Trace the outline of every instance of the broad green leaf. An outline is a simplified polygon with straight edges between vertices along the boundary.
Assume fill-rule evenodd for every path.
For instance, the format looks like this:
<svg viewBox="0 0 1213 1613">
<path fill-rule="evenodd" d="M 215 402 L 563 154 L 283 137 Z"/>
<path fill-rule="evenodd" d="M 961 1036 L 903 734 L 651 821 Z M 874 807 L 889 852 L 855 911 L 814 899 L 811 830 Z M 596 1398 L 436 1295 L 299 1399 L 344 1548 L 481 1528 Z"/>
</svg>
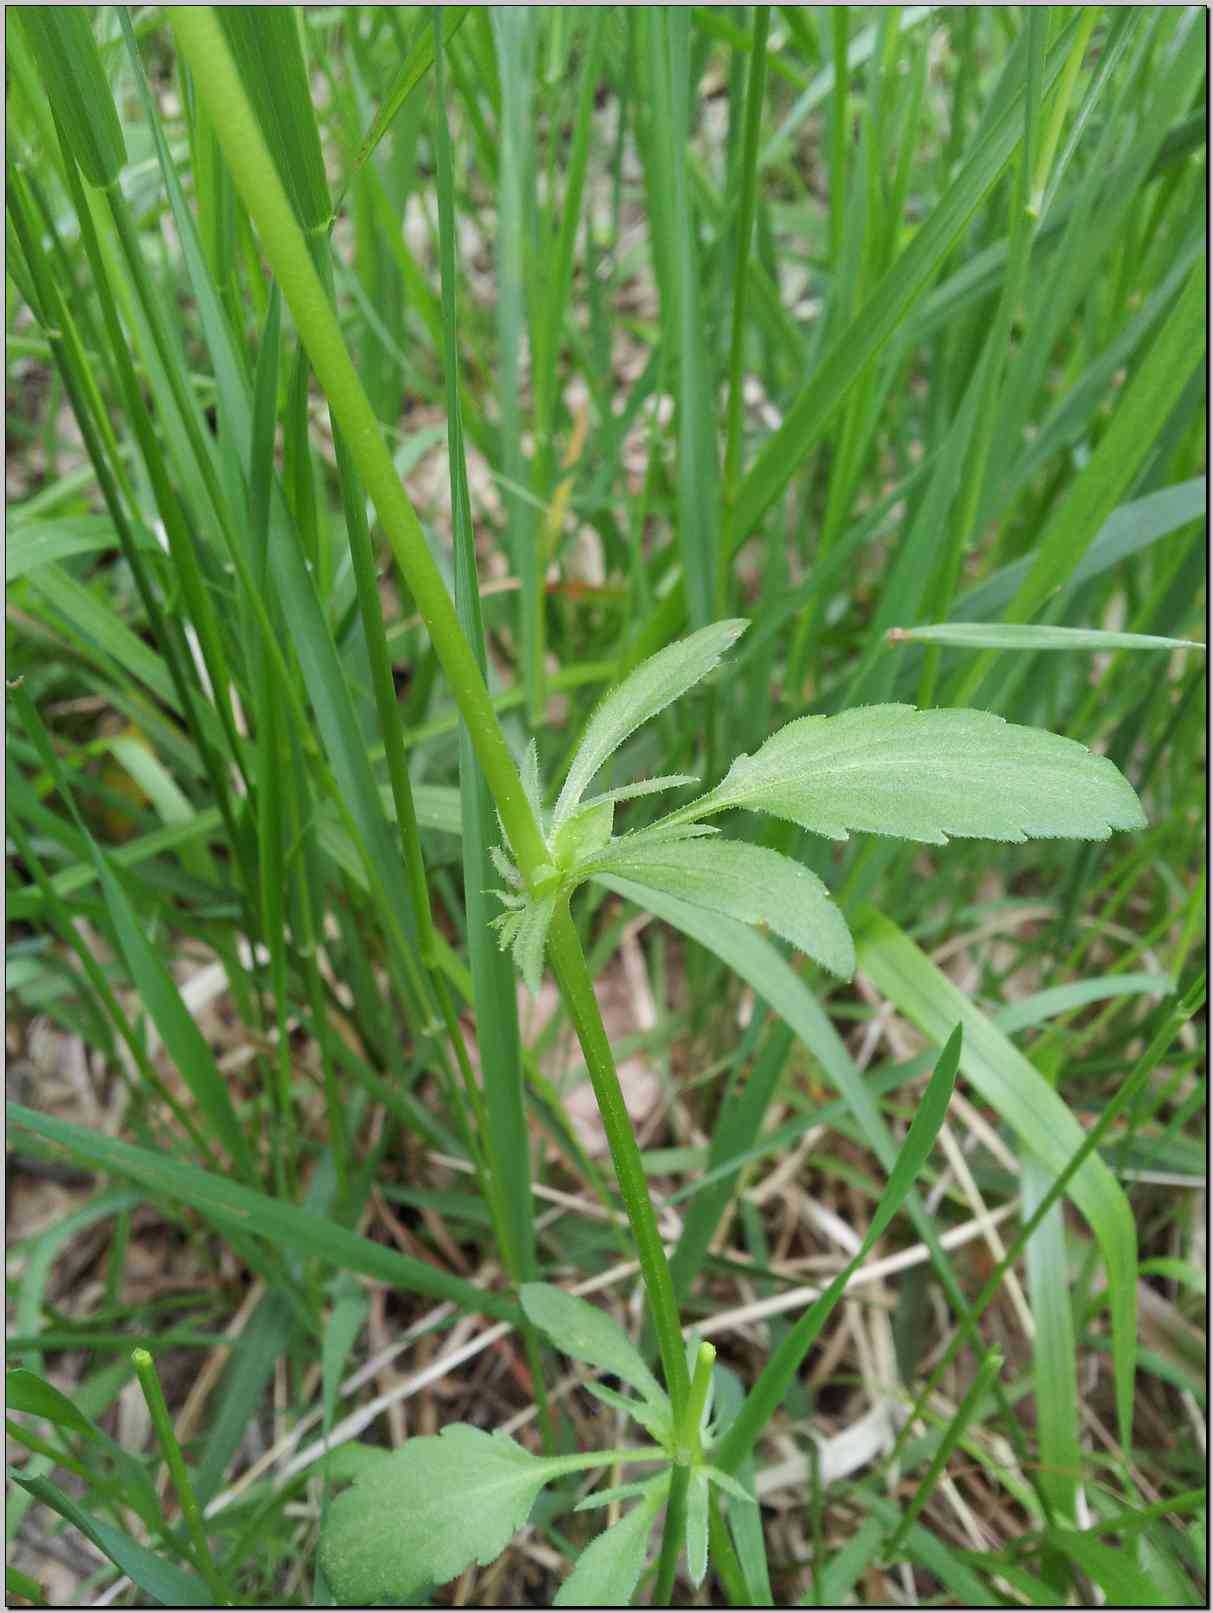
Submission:
<svg viewBox="0 0 1213 1613">
<path fill-rule="evenodd" d="M 530 902 L 523 902 L 517 911 L 507 912 L 491 922 L 499 929 L 502 948 L 510 947 L 517 969 L 532 996 L 537 996 L 541 984 L 546 937 L 556 908 L 557 895 L 549 895 Z"/>
<path fill-rule="evenodd" d="M 526 1522 L 537 1494 L 552 1475 L 552 1464 L 532 1455 L 504 1434 L 488 1434 L 465 1423 L 447 1426 L 440 1435 L 411 1439 L 332 1502 L 320 1546 L 320 1563 L 328 1583 L 342 1605 L 407 1604 L 422 1586 L 445 1583 L 474 1563 L 488 1564 Z"/>
<path fill-rule="evenodd" d="M 18 1411 L 41 1417 L 91 1439 L 96 1437 L 96 1431 L 91 1422 L 80 1413 L 66 1395 L 35 1373 L 24 1368 L 12 1368 L 5 1373 L 5 1406 L 8 1411 Z"/>
<path fill-rule="evenodd" d="M 755 754 L 738 758 L 719 787 L 678 814 L 693 819 L 735 807 L 768 812 L 832 839 L 845 840 L 853 829 L 943 845 L 950 835 L 1021 842 L 1029 836 L 1105 839 L 1113 829 L 1141 829 L 1146 821 L 1133 790 L 1114 765 L 1070 739 L 1008 723 L 992 713 L 957 709 L 925 710 L 892 704 L 857 708 L 832 717 L 812 716 L 796 719 L 772 736 Z"/>
<path fill-rule="evenodd" d="M 770 849 L 717 837 L 648 844 L 644 833 L 619 840 L 592 861 L 592 870 L 616 873 L 642 884 L 662 889 L 684 900 L 749 924 L 764 924 L 836 975 L 849 979 L 854 971 L 853 945 L 846 922 L 820 879 L 805 866 Z"/>
<path fill-rule="evenodd" d="M 127 157 L 121 127 L 93 34 L 93 22 L 86 8 L 41 5 L 16 7 L 48 99 L 63 130 L 69 148 L 89 183 L 102 188 L 115 181 Z"/>
<path fill-rule="evenodd" d="M 544 1332 L 563 1353 L 614 1375 L 629 1384 L 651 1403 L 662 1403 L 666 1399 L 662 1388 L 629 1338 L 607 1313 L 583 1300 L 549 1284 L 529 1283 L 520 1286 L 519 1295 L 524 1310 L 531 1321 Z"/>
<path fill-rule="evenodd" d="M 24 1475 L 13 1472 L 13 1480 L 77 1528 L 137 1586 L 163 1605 L 175 1607 L 205 1607 L 213 1605 L 213 1595 L 206 1585 L 192 1573 L 164 1559 L 138 1543 L 122 1530 L 95 1517 L 45 1477 Z"/>
<path fill-rule="evenodd" d="M 1056 626 L 969 622 L 957 622 L 887 630 L 886 638 L 892 643 L 920 642 L 966 649 L 987 648 L 1029 652 L 1047 650 L 1093 651 L 1123 649 L 1206 649 L 1200 642 L 1142 634 Z"/>
<path fill-rule="evenodd" d="M 438 1266 L 412 1258 L 347 1230 L 327 1217 L 294 1206 L 164 1154 L 111 1139 L 98 1132 L 11 1103 L 6 1107 L 10 1142 L 46 1154 L 48 1145 L 72 1158 L 139 1183 L 145 1190 L 197 1209 L 210 1220 L 231 1230 L 264 1238 L 286 1254 L 311 1257 L 429 1297 L 449 1300 L 470 1311 L 517 1323 L 518 1309 L 508 1297 L 450 1275 Z"/>
<path fill-rule="evenodd" d="M 582 1553 L 574 1569 L 562 1584 L 553 1604 L 562 1607 L 628 1607 L 645 1565 L 651 1528 L 668 1486 L 668 1473 L 651 1480 L 652 1488 L 640 1503 L 592 1542 Z"/>
<path fill-rule="evenodd" d="M 591 717 L 556 804 L 552 828 L 558 828 L 575 809 L 595 775 L 617 748 L 637 729 L 705 677 L 749 625 L 736 619 L 715 623 L 663 649 L 634 670 L 619 687 L 605 697 Z"/>
</svg>

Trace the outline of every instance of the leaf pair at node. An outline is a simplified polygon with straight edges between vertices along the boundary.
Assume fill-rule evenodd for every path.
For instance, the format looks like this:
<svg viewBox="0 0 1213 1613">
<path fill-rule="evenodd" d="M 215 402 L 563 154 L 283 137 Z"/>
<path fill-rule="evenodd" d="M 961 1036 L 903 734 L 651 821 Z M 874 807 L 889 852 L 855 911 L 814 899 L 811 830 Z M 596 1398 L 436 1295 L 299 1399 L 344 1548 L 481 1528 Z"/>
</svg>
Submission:
<svg viewBox="0 0 1213 1613">
<path fill-rule="evenodd" d="M 531 992 L 538 991 L 547 933 L 557 906 L 588 878 L 615 874 L 737 920 L 767 927 L 833 973 L 847 979 L 854 972 L 854 951 L 848 926 L 819 878 L 803 865 L 772 850 L 725 838 L 705 820 L 735 808 L 767 813 L 837 841 L 860 829 L 938 845 L 956 836 L 1021 842 L 1030 836 L 1104 839 L 1114 830 L 1141 828 L 1146 822 L 1135 793 L 1114 765 L 1071 740 L 1009 723 L 989 712 L 887 704 L 792 720 L 751 755 L 740 755 L 717 787 L 640 831 L 614 835 L 614 809 L 619 802 L 697 782 L 688 775 L 666 775 L 583 799 L 597 772 L 633 732 L 708 675 L 749 624 L 731 619 L 706 628 L 652 656 L 602 701 L 591 718 L 550 817 L 543 810 L 536 745 L 532 742 L 522 780 L 550 855 L 527 883 L 501 850 L 493 855 L 508 888 L 500 894 L 505 910 L 494 922 Z"/>
<path fill-rule="evenodd" d="M 373 1466 L 332 1502 L 321 1541 L 321 1565 L 329 1586 L 342 1604 L 406 1603 L 427 1588 L 445 1583 L 472 1565 L 494 1561 L 525 1522 L 542 1487 L 559 1477 L 621 1462 L 657 1464 L 656 1473 L 588 1496 L 575 1510 L 594 1508 L 622 1498 L 638 1502 L 584 1551 L 556 1597 L 557 1606 L 627 1606 L 646 1563 L 651 1527 L 668 1494 L 672 1464 L 678 1458 L 690 1464 L 685 1545 L 691 1574 L 698 1584 L 707 1572 L 708 1494 L 712 1483 L 750 1504 L 754 1498 L 735 1480 L 706 1461 L 719 1432 L 711 1425 L 711 1395 L 706 1398 L 693 1450 L 680 1449 L 670 1400 L 631 1341 L 605 1312 L 557 1288 L 535 1282 L 521 1286 L 520 1297 L 527 1315 L 565 1354 L 611 1374 L 636 1393 L 634 1398 L 592 1381 L 585 1388 L 609 1406 L 624 1411 L 652 1437 L 652 1446 L 554 1457 L 535 1456 L 509 1437 L 463 1424 L 448 1425 L 438 1436 L 414 1438 Z"/>
</svg>

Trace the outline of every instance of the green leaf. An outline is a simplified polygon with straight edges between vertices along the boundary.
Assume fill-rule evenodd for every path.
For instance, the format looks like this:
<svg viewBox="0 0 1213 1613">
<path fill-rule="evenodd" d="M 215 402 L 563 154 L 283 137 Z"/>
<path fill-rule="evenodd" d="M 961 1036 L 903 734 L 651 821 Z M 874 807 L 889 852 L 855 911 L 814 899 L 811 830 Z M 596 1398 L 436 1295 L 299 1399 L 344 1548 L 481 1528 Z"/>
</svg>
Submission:
<svg viewBox="0 0 1213 1613">
<path fill-rule="evenodd" d="M 351 181 L 370 156 L 413 91 L 428 71 L 434 61 L 434 35 L 423 13 L 422 18 L 414 43 L 401 63 L 391 87 L 386 94 L 358 153 L 346 185 Z M 470 7 L 466 6 L 451 6 L 443 11 L 442 28 L 444 44 L 448 43 L 464 20 Z"/>
<path fill-rule="evenodd" d="M 832 717 L 812 716 L 797 719 L 773 735 L 753 756 L 740 756 L 718 788 L 678 813 L 692 819 L 734 807 L 771 813 L 831 839 L 846 840 L 850 830 L 864 830 L 942 845 L 949 835 L 1019 842 L 1031 836 L 1105 839 L 1113 829 L 1142 828 L 1146 821 L 1133 790 L 1114 765 L 1072 740 L 1009 723 L 989 712 L 951 709 L 927 710 L 893 704 L 857 708 Z"/>
<path fill-rule="evenodd" d="M 693 1585 L 700 1586 L 706 1574 L 708 1551 L 708 1512 L 709 1478 L 705 1470 L 697 1469 L 691 1473 L 688 1485 L 686 1506 L 685 1539 L 688 1569 Z"/>
<path fill-rule="evenodd" d="M 528 1283 L 521 1286 L 519 1296 L 525 1313 L 534 1324 L 547 1334 L 563 1353 L 617 1376 L 637 1390 L 647 1402 L 660 1404 L 666 1401 L 664 1391 L 632 1342 L 609 1315 L 595 1306 L 552 1285 L 540 1283 Z"/>
<path fill-rule="evenodd" d="M 18 1411 L 41 1417 L 91 1439 L 96 1437 L 97 1432 L 92 1423 L 79 1412 L 66 1395 L 35 1373 L 23 1368 L 12 1368 L 5 1373 L 5 1404 L 8 1411 Z"/>
<path fill-rule="evenodd" d="M 118 547 L 119 537 L 109 517 L 89 515 L 20 522 L 13 518 L 7 536 L 4 559 L 6 583 L 10 583 L 44 566 L 81 555 L 100 552 Z M 153 553 L 159 550 L 152 533 L 140 525 L 133 533 L 136 545 Z"/>
<path fill-rule="evenodd" d="M 748 626 L 748 622 L 736 619 L 712 624 L 658 652 L 633 671 L 620 686 L 605 697 L 591 717 L 556 804 L 553 817 L 553 829 L 557 829 L 570 816 L 604 762 L 637 729 L 705 677 Z"/>
<path fill-rule="evenodd" d="M 645 1565 L 651 1528 L 668 1486 L 669 1476 L 667 1472 L 651 1480 L 652 1487 L 645 1499 L 591 1543 L 581 1555 L 574 1569 L 557 1592 L 554 1605 L 565 1607 L 628 1607 Z"/>
<path fill-rule="evenodd" d="M 120 123 L 94 38 L 91 16 L 87 9 L 68 6 L 23 6 L 16 9 L 43 82 L 47 100 L 63 130 L 69 148 L 89 183 L 102 188 L 115 181 L 127 157 Z"/>
<path fill-rule="evenodd" d="M 39 1583 L 18 1570 L 6 1565 L 5 1570 L 5 1587 L 10 1596 L 18 1596 L 34 1605 L 41 1606 L 47 1605 L 46 1595 Z"/>
<path fill-rule="evenodd" d="M 872 913 L 857 930 L 858 967 L 889 1000 L 931 1038 L 941 1042 L 958 1022 L 965 1028 L 961 1067 L 968 1080 L 1055 1177 L 1084 1143 L 1084 1133 L 1075 1116 L 1037 1070 L 952 981 L 910 939 L 885 917 Z M 1112 1323 L 1113 1365 L 1122 1440 L 1128 1442 L 1131 1432 L 1136 1328 L 1135 1285 L 1137 1264 L 1135 1224 L 1129 1201 L 1104 1161 L 1095 1154 L 1085 1160 L 1066 1189 L 1093 1228 L 1106 1262 Z"/>
<path fill-rule="evenodd" d="M 725 1472 L 735 1471 L 780 1405 L 794 1377 L 843 1293 L 851 1276 L 878 1241 L 912 1189 L 944 1121 L 956 1079 L 962 1044 L 962 1029 L 957 1024 L 943 1049 L 895 1163 L 859 1251 L 795 1324 L 767 1362 L 715 1453 L 716 1465 Z"/>
<path fill-rule="evenodd" d="M 1087 1534 L 1061 1529 L 1049 1529 L 1044 1536 L 1051 1546 L 1062 1552 L 1105 1592 L 1113 1605 L 1120 1607 L 1165 1607 L 1174 1605 L 1168 1590 L 1155 1584 L 1154 1580 L 1135 1565 L 1130 1554 L 1121 1549 L 1109 1546 Z"/>
<path fill-rule="evenodd" d="M 10 1142 L 45 1154 L 47 1142 L 70 1157 L 139 1183 L 150 1192 L 197 1209 L 212 1222 L 240 1233 L 252 1233 L 289 1254 L 315 1258 L 402 1288 L 453 1302 L 471 1311 L 516 1323 L 519 1313 L 511 1299 L 453 1276 L 436 1265 L 412 1258 L 353 1233 L 328 1218 L 261 1193 L 167 1155 L 112 1139 L 95 1131 L 10 1103 L 6 1109 Z"/>
<path fill-rule="evenodd" d="M 725 1491 L 732 1499 L 754 1507 L 758 1505 L 757 1498 L 731 1475 L 708 1463 L 703 1467 L 703 1471 L 711 1482 Z"/>
<path fill-rule="evenodd" d="M 24 1476 L 14 1472 L 11 1476 L 15 1482 L 72 1524 L 124 1573 L 138 1587 L 163 1605 L 177 1607 L 201 1607 L 213 1605 L 213 1596 L 206 1584 L 190 1572 L 166 1560 L 139 1544 L 122 1530 L 95 1517 L 43 1476 Z"/>
<path fill-rule="evenodd" d="M 646 1430 L 654 1441 L 668 1448 L 673 1442 L 672 1411 L 668 1401 L 634 1401 L 598 1382 L 587 1381 L 583 1386 L 587 1392 L 607 1405 L 631 1418 Z"/>
<path fill-rule="evenodd" d="M 536 1495 L 553 1474 L 551 1464 L 530 1454 L 506 1435 L 486 1433 L 467 1424 L 453 1424 L 437 1436 L 412 1439 L 332 1502 L 320 1546 L 320 1565 L 333 1592 L 344 1606 L 408 1602 L 424 1585 L 445 1583 L 474 1563 L 484 1565 L 495 1559 L 527 1520 Z"/>
<path fill-rule="evenodd" d="M 696 783 L 700 780 L 694 775 L 675 774 L 656 777 L 613 789 L 585 802 L 581 810 L 587 811 L 606 804 L 629 800 Z"/>
<path fill-rule="evenodd" d="M 717 838 L 648 843 L 644 834 L 621 838 L 593 861 L 592 870 L 616 873 L 708 909 L 751 924 L 764 924 L 836 975 L 849 979 L 854 971 L 854 949 L 846 922 L 820 879 L 806 867 L 774 851 L 738 841 Z"/>
<path fill-rule="evenodd" d="M 891 643 L 918 642 L 970 649 L 985 648 L 1025 651 L 1143 649 L 1206 649 L 1200 642 L 1149 635 L 1069 627 L 973 622 L 954 622 L 888 630 L 886 637 Z"/>
</svg>

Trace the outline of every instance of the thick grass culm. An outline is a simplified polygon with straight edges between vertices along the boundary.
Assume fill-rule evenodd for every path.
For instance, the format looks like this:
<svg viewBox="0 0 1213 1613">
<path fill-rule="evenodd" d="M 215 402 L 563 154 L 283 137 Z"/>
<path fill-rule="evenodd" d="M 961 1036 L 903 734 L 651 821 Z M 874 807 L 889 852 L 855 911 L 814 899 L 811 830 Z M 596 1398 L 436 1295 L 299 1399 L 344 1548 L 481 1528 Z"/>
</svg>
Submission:
<svg viewBox="0 0 1213 1613">
<path fill-rule="evenodd" d="M 12 1605 L 1201 1605 L 1206 1597 L 1205 1158 L 1205 14 L 1155 7 L 49 7 L 6 12 L 9 1487 L 6 1587 Z"/>
</svg>

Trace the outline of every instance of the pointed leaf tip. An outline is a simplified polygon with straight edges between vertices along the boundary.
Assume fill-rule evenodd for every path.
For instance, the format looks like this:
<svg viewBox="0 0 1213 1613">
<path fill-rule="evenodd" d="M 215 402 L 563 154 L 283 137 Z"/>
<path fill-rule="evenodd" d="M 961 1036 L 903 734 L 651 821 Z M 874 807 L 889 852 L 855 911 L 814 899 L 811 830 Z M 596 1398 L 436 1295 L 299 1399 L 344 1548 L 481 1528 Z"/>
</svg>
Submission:
<svg viewBox="0 0 1213 1613">
<path fill-rule="evenodd" d="M 750 624 L 741 618 L 715 623 L 671 645 L 641 664 L 599 704 L 587 725 L 580 748 L 573 760 L 553 814 L 553 828 L 557 828 L 576 807 L 599 768 L 633 732 L 703 679 Z"/>
</svg>

